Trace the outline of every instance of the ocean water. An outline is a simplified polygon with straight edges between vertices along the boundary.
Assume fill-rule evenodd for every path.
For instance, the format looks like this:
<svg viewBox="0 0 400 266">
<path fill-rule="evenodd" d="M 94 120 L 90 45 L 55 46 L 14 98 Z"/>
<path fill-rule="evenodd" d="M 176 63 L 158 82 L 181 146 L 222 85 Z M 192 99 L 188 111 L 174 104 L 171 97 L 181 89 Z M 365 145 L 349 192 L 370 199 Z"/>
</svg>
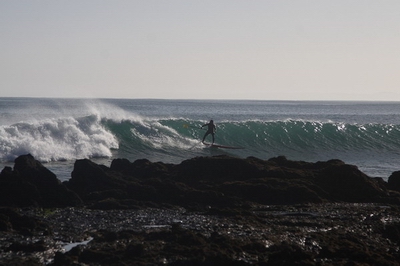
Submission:
<svg viewBox="0 0 400 266">
<path fill-rule="evenodd" d="M 115 99 L 60 99 L 38 98 L 0 98 L 0 167 L 13 166 L 13 160 L 20 155 L 30 153 L 63 180 L 69 179 L 76 159 L 88 158 L 94 161 L 109 166 L 113 158 L 126 158 L 132 161 L 145 158 L 155 162 L 176 163 L 197 156 L 208 156 L 225 154 L 245 158 L 251 155 L 265 160 L 282 154 L 292 160 L 300 160 L 312 162 L 336 159 L 358 166 L 360 170 L 372 177 L 383 177 L 386 181 L 392 172 L 400 170 L 400 102 L 337 102 L 295 101 L 249 101 L 189 100 Z M 217 127 L 216 144 L 245 147 L 237 150 L 210 148 L 200 142 L 205 132 L 199 127 L 213 118 Z"/>
</svg>

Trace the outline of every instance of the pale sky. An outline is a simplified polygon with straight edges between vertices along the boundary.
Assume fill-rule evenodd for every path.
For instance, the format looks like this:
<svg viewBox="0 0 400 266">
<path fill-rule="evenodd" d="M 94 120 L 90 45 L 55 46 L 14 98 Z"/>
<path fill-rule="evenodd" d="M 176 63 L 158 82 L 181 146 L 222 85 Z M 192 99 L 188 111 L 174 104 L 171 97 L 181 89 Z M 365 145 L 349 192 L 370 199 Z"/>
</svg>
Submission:
<svg viewBox="0 0 400 266">
<path fill-rule="evenodd" d="M 188 0 L 184 1 L 170 0 L 106 0 L 0 0 L 0 97 L 53 97 L 203 99 L 310 100 L 391 100 L 400 101 L 400 0 L 251 0 Z"/>
</svg>

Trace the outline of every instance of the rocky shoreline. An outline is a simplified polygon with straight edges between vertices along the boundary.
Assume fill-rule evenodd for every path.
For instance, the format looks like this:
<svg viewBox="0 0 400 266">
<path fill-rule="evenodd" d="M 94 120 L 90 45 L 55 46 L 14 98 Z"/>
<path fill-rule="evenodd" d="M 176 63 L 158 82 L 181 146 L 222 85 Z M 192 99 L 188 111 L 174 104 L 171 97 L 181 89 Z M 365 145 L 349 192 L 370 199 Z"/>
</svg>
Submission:
<svg viewBox="0 0 400 266">
<path fill-rule="evenodd" d="M 140 160 L 133 162 L 123 159 L 115 159 L 109 167 L 95 164 L 89 160 L 77 160 L 70 180 L 61 183 L 55 175 L 29 154 L 17 158 L 13 169 L 5 167 L 0 175 L 0 265 L 232 265 L 400 265 L 400 172 L 393 173 L 386 183 L 383 179 L 368 177 L 355 166 L 346 164 L 339 160 L 313 163 L 287 160 L 284 156 L 264 160 L 252 157 L 244 159 L 225 156 L 192 158 L 176 165 Z"/>
</svg>

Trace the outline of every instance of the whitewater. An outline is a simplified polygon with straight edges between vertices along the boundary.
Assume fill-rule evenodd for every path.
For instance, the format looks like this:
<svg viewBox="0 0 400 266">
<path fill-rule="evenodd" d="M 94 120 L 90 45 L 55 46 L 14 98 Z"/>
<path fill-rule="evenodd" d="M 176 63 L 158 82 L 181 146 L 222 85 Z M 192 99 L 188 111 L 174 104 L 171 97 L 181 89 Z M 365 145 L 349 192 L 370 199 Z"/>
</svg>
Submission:
<svg viewBox="0 0 400 266">
<path fill-rule="evenodd" d="M 109 165 L 114 158 L 126 158 L 132 161 L 145 158 L 151 161 L 161 161 L 167 163 L 179 163 L 184 160 L 199 156 L 229 155 L 244 158 L 251 156 L 266 159 L 282 155 L 292 160 L 300 160 L 312 162 L 339 159 L 347 163 L 356 165 L 362 171 L 372 177 L 381 177 L 386 180 L 392 172 L 400 170 L 400 102 L 332 102 L 298 101 L 166 100 L 140 99 L 61 99 L 39 98 L 0 98 L 0 167 L 13 166 L 13 160 L 20 155 L 30 153 L 58 176 L 59 180 L 66 180 L 70 178 L 75 160 L 88 158 L 98 163 Z M 212 148 L 202 145 L 201 140 L 205 132 L 200 127 L 211 119 L 217 124 L 216 143 L 223 145 L 245 147 L 239 150 L 231 150 Z"/>
</svg>

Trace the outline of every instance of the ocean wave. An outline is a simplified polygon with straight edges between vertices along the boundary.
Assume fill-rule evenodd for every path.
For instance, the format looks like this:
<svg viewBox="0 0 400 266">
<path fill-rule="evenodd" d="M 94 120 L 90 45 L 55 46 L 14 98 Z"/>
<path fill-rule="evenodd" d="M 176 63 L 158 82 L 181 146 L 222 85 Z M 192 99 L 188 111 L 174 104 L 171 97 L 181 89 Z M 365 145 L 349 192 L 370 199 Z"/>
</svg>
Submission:
<svg viewBox="0 0 400 266">
<path fill-rule="evenodd" d="M 32 122 L 22 122 L 7 126 L 0 126 L 0 151 L 2 155 L 1 161 L 11 161 L 20 155 L 30 153 L 37 159 L 43 162 L 56 161 L 71 160 L 83 158 L 104 157 L 111 157 L 111 149 L 118 149 L 118 141 L 112 133 L 104 128 L 99 117 L 95 115 L 78 118 L 72 118 L 46 119 L 42 121 Z"/>
<path fill-rule="evenodd" d="M 20 123 L 0 127 L 0 149 L 2 161 L 10 161 L 22 154 L 30 153 L 39 160 L 45 162 L 52 161 L 73 160 L 82 158 L 109 157 L 115 156 L 131 158 L 146 157 L 158 159 L 174 158 L 178 160 L 200 155 L 209 155 L 200 141 L 205 131 L 200 128 L 206 121 L 183 118 L 156 118 L 125 114 L 121 117 L 115 114 L 100 117 L 99 113 L 78 118 L 73 117 L 53 119 L 46 119 L 42 121 Z M 298 153 L 303 154 L 319 153 L 323 159 L 323 154 L 332 154 L 332 152 L 368 152 L 372 153 L 388 151 L 393 152 L 400 150 L 400 126 L 393 124 L 358 124 L 296 120 L 287 119 L 274 121 L 251 120 L 239 121 L 225 121 L 217 123 L 216 142 L 223 145 L 244 147 L 247 149 L 232 151 L 234 155 L 245 156 L 265 154 L 269 155 Z"/>
<path fill-rule="evenodd" d="M 273 121 L 258 121 L 249 120 L 237 122 L 233 121 L 228 121 L 217 124 L 217 139 L 225 145 L 234 144 L 252 148 L 275 148 L 280 149 L 284 147 L 289 147 L 293 149 L 306 149 L 320 148 L 337 150 L 350 149 L 377 149 L 398 150 L 400 147 L 400 126 L 391 124 L 386 125 L 382 124 L 357 124 L 326 122 L 295 120 Z M 164 125 L 179 129 L 179 124 L 189 123 L 191 127 L 186 129 L 180 129 L 181 134 L 188 134 L 198 139 L 203 134 L 194 128 L 199 127 L 202 123 L 199 121 L 187 121 L 163 120 Z"/>
</svg>

